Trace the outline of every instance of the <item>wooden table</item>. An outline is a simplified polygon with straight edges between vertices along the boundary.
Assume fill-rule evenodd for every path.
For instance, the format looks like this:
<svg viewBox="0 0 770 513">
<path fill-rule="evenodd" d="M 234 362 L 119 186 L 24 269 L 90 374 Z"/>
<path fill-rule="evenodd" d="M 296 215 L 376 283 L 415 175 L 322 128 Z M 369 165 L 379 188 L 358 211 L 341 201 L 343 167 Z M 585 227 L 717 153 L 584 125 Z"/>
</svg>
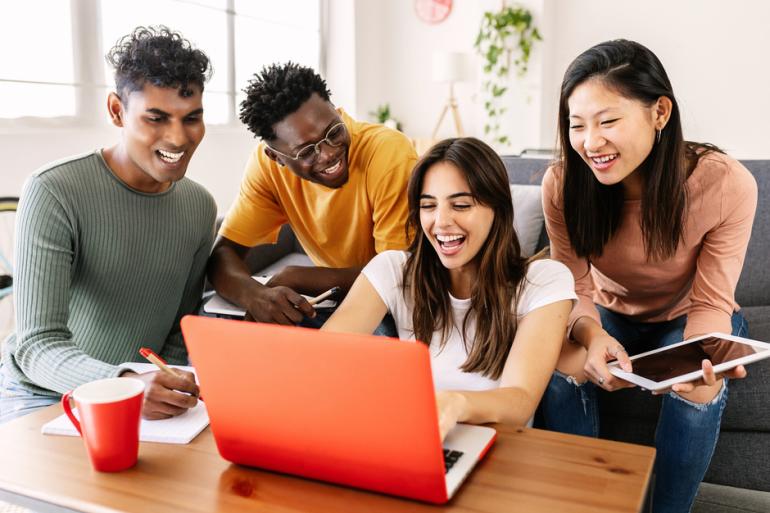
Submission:
<svg viewBox="0 0 770 513">
<path fill-rule="evenodd" d="M 41 425 L 62 412 L 61 407 L 57 405 L 0 426 L 0 490 L 5 492 L 0 498 L 28 504 L 31 497 L 37 510 L 64 511 L 61 507 L 88 512 L 205 512 L 272 511 L 288 513 L 317 511 L 354 512 L 370 511 L 407 512 L 511 512 L 639 512 L 643 503 L 654 460 L 654 448 L 535 430 L 495 426 L 499 433 L 497 442 L 448 505 L 441 507 L 230 464 L 219 456 L 210 429 L 206 430 L 187 446 L 142 443 L 137 466 L 121 473 L 105 474 L 95 472 L 90 467 L 82 441 L 78 438 L 41 435 Z"/>
</svg>

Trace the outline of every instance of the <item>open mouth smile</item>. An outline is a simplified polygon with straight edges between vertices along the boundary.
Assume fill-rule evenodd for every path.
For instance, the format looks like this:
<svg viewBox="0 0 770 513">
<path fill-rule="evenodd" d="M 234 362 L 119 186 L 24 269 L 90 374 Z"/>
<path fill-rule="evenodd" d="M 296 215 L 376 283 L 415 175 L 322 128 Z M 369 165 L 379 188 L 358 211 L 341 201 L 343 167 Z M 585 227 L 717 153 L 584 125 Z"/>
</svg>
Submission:
<svg viewBox="0 0 770 513">
<path fill-rule="evenodd" d="M 465 236 L 457 234 L 434 234 L 435 237 L 438 243 L 440 252 L 445 255 L 450 256 L 459 252 L 462 248 L 465 242 L 466 238 Z"/>
<path fill-rule="evenodd" d="M 619 156 L 619 153 L 615 153 L 611 154 L 608 154 L 596 156 L 592 156 L 588 157 L 593 164 L 594 168 L 599 170 L 603 170 L 607 169 L 613 165 L 616 160 Z"/>
<path fill-rule="evenodd" d="M 342 159 L 340 158 L 336 163 L 320 171 L 319 170 L 319 174 L 326 176 L 332 176 L 341 170 L 342 166 Z"/>
<path fill-rule="evenodd" d="M 174 164 L 178 163 L 185 153 L 185 151 L 177 152 L 172 152 L 164 150 L 159 149 L 155 152 L 163 162 L 170 164 Z"/>
</svg>

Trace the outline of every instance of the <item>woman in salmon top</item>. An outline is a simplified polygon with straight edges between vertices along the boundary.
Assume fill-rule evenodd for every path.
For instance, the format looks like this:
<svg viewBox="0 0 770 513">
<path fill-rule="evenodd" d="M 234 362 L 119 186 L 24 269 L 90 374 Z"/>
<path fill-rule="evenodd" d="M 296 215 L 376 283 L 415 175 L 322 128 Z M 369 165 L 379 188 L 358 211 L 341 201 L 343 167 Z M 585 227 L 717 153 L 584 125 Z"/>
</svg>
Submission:
<svg viewBox="0 0 770 513">
<path fill-rule="evenodd" d="M 567 340 L 540 408 L 548 429 L 594 436 L 599 434 L 596 387 L 612 391 L 632 385 L 610 375 L 606 362 L 617 358 L 625 370 L 632 368 L 627 355 L 640 353 L 714 331 L 746 336 L 748 327 L 733 296 L 742 267 L 757 203 L 757 188 L 753 177 L 741 164 L 713 146 L 683 140 L 679 109 L 663 65 L 651 51 L 636 42 L 617 40 L 596 45 L 578 56 L 567 69 L 562 84 L 559 111 L 560 161 L 548 170 L 543 181 L 543 202 L 553 258 L 566 264 L 574 275 L 579 302 L 570 317 Z M 718 379 L 708 359 L 703 361 L 704 381 L 677 385 L 663 399 L 656 435 L 657 460 L 653 507 L 656 512 L 688 512 L 713 454 L 727 397 L 727 379 Z M 746 371 L 740 367 L 726 375 L 732 378 L 745 377 Z M 719 347 L 704 345 L 705 354 L 713 354 Z"/>
</svg>

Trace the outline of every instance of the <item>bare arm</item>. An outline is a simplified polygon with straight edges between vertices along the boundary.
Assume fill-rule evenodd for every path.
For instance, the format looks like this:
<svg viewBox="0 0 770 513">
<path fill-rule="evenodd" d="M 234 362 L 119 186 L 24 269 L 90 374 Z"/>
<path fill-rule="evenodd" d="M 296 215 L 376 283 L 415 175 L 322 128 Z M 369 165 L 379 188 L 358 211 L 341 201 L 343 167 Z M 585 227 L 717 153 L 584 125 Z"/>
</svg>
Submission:
<svg viewBox="0 0 770 513">
<path fill-rule="evenodd" d="M 316 296 L 334 287 L 340 287 L 344 296 L 348 292 L 359 275 L 363 267 L 336 268 L 296 266 L 288 266 L 272 277 L 268 283 L 268 287 L 284 286 L 306 295 Z"/>
<path fill-rule="evenodd" d="M 572 300 L 562 300 L 539 308 L 526 315 L 519 323 L 515 338 L 503 370 L 499 389 L 483 391 L 450 391 L 437 394 L 440 426 L 442 437 L 458 422 L 477 424 L 496 422 L 522 426 L 532 417 L 555 368 L 572 306 Z"/>
<path fill-rule="evenodd" d="M 372 334 L 387 313 L 387 307 L 365 275 L 361 273 L 354 283 L 345 299 L 321 329 L 325 331 Z"/>
<path fill-rule="evenodd" d="M 304 315 L 311 317 L 315 316 L 315 310 L 299 293 L 289 287 L 279 285 L 268 287 L 261 284 L 252 278 L 244 259 L 250 248 L 238 244 L 224 237 L 220 236 L 215 243 L 208 265 L 208 277 L 218 293 L 227 300 L 240 306 L 247 311 L 247 316 L 259 321 L 283 324 L 295 324 L 301 321 Z"/>
</svg>

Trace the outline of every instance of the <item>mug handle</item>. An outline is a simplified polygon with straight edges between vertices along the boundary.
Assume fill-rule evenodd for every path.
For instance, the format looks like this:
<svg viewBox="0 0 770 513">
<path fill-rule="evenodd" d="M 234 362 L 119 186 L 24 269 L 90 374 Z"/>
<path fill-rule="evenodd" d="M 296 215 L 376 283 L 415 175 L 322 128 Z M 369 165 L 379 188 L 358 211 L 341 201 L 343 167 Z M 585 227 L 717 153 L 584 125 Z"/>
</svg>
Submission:
<svg viewBox="0 0 770 513">
<path fill-rule="evenodd" d="M 61 401 L 64 411 L 77 430 L 80 435 L 82 436 L 81 426 L 78 420 L 74 415 L 72 411 L 71 400 L 72 391 L 67 391 L 62 397 Z"/>
</svg>

